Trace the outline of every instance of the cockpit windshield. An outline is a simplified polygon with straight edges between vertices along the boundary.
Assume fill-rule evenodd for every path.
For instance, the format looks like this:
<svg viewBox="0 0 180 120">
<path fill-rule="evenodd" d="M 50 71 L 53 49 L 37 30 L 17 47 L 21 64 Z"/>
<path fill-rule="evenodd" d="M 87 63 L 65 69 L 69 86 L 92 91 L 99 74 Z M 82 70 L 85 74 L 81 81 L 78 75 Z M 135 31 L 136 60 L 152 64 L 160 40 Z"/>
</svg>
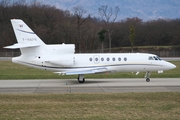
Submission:
<svg viewBox="0 0 180 120">
<path fill-rule="evenodd" d="M 148 60 L 160 60 L 161 62 L 161 58 L 157 56 L 149 56 Z"/>
<path fill-rule="evenodd" d="M 157 60 L 161 60 L 161 58 L 157 56 L 155 57 L 159 59 Z"/>
<path fill-rule="evenodd" d="M 155 56 L 152 57 L 156 60 L 157 60 L 159 59 Z"/>
</svg>

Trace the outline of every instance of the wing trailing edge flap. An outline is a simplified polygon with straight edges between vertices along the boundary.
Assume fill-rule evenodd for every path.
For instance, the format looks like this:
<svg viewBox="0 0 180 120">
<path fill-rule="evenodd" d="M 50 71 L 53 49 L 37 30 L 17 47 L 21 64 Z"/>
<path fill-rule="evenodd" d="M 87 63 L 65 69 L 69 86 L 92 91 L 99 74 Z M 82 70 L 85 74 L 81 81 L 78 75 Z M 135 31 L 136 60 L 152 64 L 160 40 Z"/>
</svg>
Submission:
<svg viewBox="0 0 180 120">
<path fill-rule="evenodd" d="M 93 69 L 81 71 L 75 71 L 77 70 L 66 72 L 56 72 L 54 73 L 65 75 L 71 75 L 84 74 L 93 74 L 100 73 L 111 72 L 109 71 L 105 68 L 96 68 L 98 69 Z"/>
<path fill-rule="evenodd" d="M 30 44 L 20 43 L 15 44 L 10 46 L 3 47 L 6 48 L 11 49 L 24 48 L 32 47 L 36 47 L 40 46 L 40 45 L 36 43 Z"/>
</svg>

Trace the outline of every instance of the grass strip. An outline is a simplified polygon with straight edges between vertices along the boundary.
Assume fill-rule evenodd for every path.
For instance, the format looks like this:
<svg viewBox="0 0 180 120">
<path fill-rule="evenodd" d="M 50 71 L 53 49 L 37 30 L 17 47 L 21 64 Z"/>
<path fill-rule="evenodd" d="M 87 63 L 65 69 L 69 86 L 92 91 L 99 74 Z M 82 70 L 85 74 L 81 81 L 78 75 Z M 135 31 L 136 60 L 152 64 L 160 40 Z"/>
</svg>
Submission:
<svg viewBox="0 0 180 120">
<path fill-rule="evenodd" d="M 0 119 L 17 120 L 24 119 L 28 120 L 32 120 L 36 119 L 41 120 L 47 119 L 51 120 L 59 120 L 63 119 L 70 120 L 101 120 L 124 119 L 153 119 L 158 120 L 156 119 L 171 120 L 180 120 L 180 93 L 176 92 L 163 93 L 126 93 L 104 94 L 23 94 L 3 94 L 5 95 L 0 94 Z"/>
</svg>

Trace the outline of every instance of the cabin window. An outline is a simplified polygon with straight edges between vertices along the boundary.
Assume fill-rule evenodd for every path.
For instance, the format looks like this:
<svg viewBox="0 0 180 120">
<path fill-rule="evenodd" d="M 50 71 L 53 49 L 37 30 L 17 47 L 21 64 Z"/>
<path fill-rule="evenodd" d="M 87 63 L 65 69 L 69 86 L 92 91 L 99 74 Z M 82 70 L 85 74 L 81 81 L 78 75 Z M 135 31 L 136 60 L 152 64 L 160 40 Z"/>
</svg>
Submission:
<svg viewBox="0 0 180 120">
<path fill-rule="evenodd" d="M 107 58 L 107 61 L 111 60 L 109 59 L 111 58 Z"/>
<path fill-rule="evenodd" d="M 152 56 L 151 56 L 147 59 L 150 60 L 154 60 Z"/>
<path fill-rule="evenodd" d="M 104 61 L 104 58 L 101 58 L 101 61 Z"/>
<path fill-rule="evenodd" d="M 121 58 L 119 56 L 118 60 L 121 61 Z"/>
<path fill-rule="evenodd" d="M 115 61 L 115 58 L 113 56 L 112 60 Z"/>
<path fill-rule="evenodd" d="M 127 58 L 125 56 L 124 61 L 127 61 Z"/>
<path fill-rule="evenodd" d="M 95 58 L 95 61 L 98 61 L 98 58 Z"/>
<path fill-rule="evenodd" d="M 89 58 L 89 61 L 92 61 L 92 58 Z"/>
</svg>

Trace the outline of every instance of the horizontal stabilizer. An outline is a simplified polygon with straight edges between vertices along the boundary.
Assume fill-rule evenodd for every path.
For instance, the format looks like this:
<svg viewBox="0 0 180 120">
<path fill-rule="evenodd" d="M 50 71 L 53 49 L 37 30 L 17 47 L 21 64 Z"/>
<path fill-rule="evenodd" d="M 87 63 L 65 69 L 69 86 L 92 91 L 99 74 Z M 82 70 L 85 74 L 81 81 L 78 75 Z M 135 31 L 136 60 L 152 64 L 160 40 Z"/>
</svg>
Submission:
<svg viewBox="0 0 180 120">
<path fill-rule="evenodd" d="M 40 45 L 36 43 L 32 44 L 19 43 L 9 46 L 3 47 L 6 48 L 11 49 L 24 48 L 32 47 L 36 47 L 40 46 Z"/>
</svg>

